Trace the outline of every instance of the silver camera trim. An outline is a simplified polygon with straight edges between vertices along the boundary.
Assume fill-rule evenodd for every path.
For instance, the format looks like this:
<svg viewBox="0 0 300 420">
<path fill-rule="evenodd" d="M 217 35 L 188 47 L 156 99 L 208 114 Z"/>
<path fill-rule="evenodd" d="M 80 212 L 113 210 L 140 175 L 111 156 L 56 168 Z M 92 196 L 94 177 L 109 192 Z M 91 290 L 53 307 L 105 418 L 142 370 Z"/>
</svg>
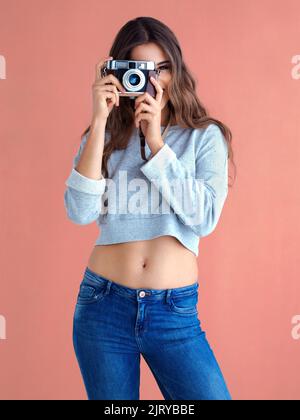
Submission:
<svg viewBox="0 0 300 420">
<path fill-rule="evenodd" d="M 125 72 L 122 78 L 122 83 L 126 89 L 127 91 L 134 92 L 140 90 L 142 86 L 144 86 L 146 81 L 145 76 L 139 69 L 130 69 Z M 140 81 L 139 84 L 135 86 L 130 83 L 129 79 L 131 75 L 132 74 L 136 74 L 140 77 Z"/>
<path fill-rule="evenodd" d="M 140 68 L 144 70 L 155 70 L 155 62 L 153 61 L 132 60 L 108 60 L 106 64 L 107 69 L 112 69 L 114 70 L 119 69 L 118 64 L 119 62 L 123 64 L 121 67 L 121 69 L 125 69 L 124 66 L 123 67 L 124 63 L 128 64 L 127 69 L 133 69 L 129 67 L 129 63 L 136 63 L 138 69 Z"/>
</svg>

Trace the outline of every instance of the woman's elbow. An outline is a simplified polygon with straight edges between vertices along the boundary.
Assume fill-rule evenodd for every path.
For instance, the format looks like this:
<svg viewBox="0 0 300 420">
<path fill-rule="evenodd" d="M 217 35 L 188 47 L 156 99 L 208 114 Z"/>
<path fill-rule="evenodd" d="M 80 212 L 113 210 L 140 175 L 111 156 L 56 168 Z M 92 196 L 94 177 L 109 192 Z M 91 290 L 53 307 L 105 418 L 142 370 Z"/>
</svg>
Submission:
<svg viewBox="0 0 300 420">
<path fill-rule="evenodd" d="M 67 190 L 64 195 L 64 204 L 67 216 L 69 220 L 70 220 L 74 223 L 80 225 L 85 225 L 90 224 L 94 222 L 98 219 L 99 215 L 99 211 L 94 209 L 86 209 L 88 208 L 82 209 L 82 207 L 77 205 L 76 204 L 76 200 L 73 200 L 71 196 L 68 194 L 68 190 Z"/>
<path fill-rule="evenodd" d="M 202 237 L 207 236 L 213 232 L 216 228 L 220 219 L 221 215 L 223 209 L 227 194 L 221 200 L 217 202 L 217 201 L 212 202 L 212 204 L 209 209 L 204 209 L 204 217 L 202 221 L 199 225 L 194 226 L 193 229 L 197 236 Z"/>
</svg>

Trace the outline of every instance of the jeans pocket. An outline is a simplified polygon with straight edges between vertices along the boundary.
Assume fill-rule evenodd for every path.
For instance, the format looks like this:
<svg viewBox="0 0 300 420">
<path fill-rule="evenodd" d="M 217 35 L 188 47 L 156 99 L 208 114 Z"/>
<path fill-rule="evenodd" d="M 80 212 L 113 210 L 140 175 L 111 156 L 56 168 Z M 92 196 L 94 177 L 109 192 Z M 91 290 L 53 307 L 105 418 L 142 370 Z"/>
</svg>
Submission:
<svg viewBox="0 0 300 420">
<path fill-rule="evenodd" d="M 170 298 L 169 303 L 171 311 L 178 314 L 185 315 L 193 315 L 198 314 L 198 310 L 197 306 L 198 300 L 198 290 L 185 294 L 179 294 L 173 293 Z"/>
<path fill-rule="evenodd" d="M 95 284 L 93 283 L 87 283 L 84 279 L 80 286 L 79 291 L 77 298 L 77 305 L 81 306 L 82 305 L 88 305 L 93 304 L 99 302 L 105 297 L 106 287 L 106 283 Z"/>
</svg>

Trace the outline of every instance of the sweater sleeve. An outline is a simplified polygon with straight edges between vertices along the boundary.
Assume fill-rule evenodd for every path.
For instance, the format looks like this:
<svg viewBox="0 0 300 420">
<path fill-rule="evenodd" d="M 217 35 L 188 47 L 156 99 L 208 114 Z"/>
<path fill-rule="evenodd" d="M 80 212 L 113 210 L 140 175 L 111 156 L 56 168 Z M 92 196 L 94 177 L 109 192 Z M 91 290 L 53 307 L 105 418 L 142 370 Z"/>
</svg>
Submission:
<svg viewBox="0 0 300 420">
<path fill-rule="evenodd" d="M 200 140 L 200 144 L 195 159 L 195 176 L 191 176 L 189 171 L 183 160 L 176 157 L 176 153 L 165 143 L 163 147 L 147 162 L 141 166 L 141 170 L 144 174 L 155 186 L 161 193 L 163 197 L 181 222 L 194 231 L 197 236 L 202 237 L 211 233 L 215 228 L 220 217 L 223 206 L 228 193 L 228 150 L 227 143 L 218 125 L 214 124 L 210 124 L 205 130 Z"/>
<path fill-rule="evenodd" d="M 106 179 L 102 177 L 101 179 L 97 180 L 89 178 L 81 174 L 75 169 L 87 140 L 88 134 L 87 132 L 82 138 L 79 149 L 73 160 L 73 166 L 69 176 L 65 182 L 66 187 L 64 194 L 64 203 L 68 218 L 72 221 L 77 224 L 85 225 L 94 222 L 99 216 L 102 205 L 102 199 L 106 185 Z"/>
</svg>

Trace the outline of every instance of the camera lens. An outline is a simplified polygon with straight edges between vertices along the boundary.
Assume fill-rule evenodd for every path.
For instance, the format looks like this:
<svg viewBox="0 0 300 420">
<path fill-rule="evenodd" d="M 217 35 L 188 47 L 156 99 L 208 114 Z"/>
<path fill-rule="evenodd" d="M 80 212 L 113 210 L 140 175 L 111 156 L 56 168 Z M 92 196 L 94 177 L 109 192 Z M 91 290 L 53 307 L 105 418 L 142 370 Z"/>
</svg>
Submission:
<svg viewBox="0 0 300 420">
<path fill-rule="evenodd" d="M 140 78 L 138 74 L 134 73 L 132 73 L 129 77 L 129 83 L 133 86 L 137 86 L 140 82 Z"/>
<path fill-rule="evenodd" d="M 127 91 L 134 92 L 138 91 L 144 88 L 146 83 L 146 79 L 144 73 L 138 69 L 131 69 L 126 71 L 123 75 L 122 79 L 122 83 L 124 87 Z"/>
</svg>

